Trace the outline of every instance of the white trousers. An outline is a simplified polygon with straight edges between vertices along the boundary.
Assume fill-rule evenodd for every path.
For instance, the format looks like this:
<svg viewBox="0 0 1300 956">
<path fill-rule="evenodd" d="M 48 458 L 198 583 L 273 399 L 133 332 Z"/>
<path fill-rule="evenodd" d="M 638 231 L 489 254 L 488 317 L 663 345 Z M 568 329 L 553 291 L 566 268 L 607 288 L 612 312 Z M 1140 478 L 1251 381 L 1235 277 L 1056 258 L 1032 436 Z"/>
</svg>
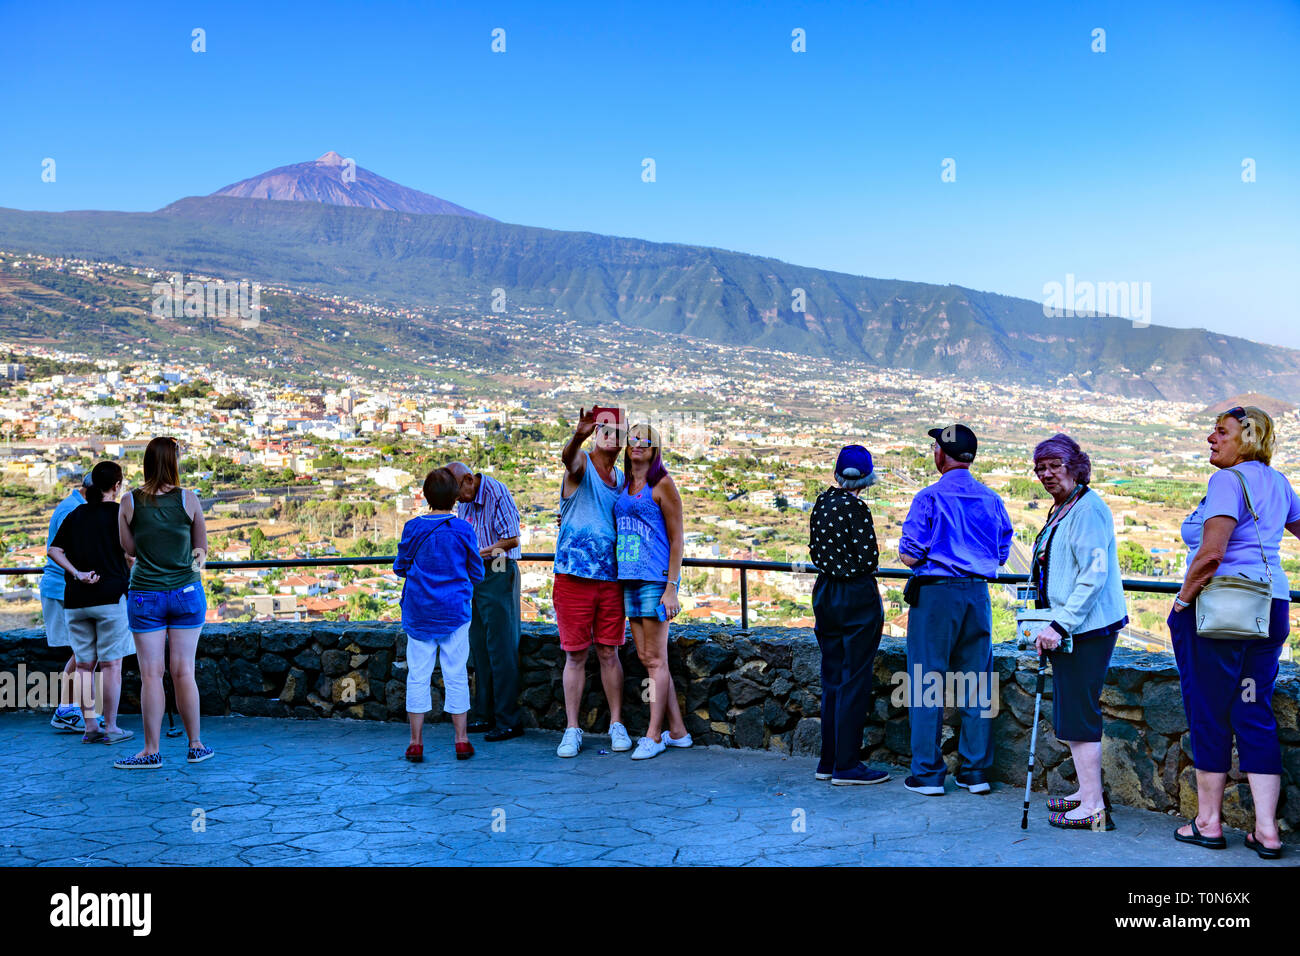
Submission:
<svg viewBox="0 0 1300 956">
<path fill-rule="evenodd" d="M 469 621 L 463 626 L 437 641 L 424 641 L 413 638 L 408 634 L 406 660 L 408 670 L 406 694 L 406 710 L 410 713 L 426 713 L 432 709 L 431 678 L 440 653 L 445 694 L 444 711 L 453 715 L 468 712 L 470 705 L 467 665 L 469 653 Z"/>
</svg>

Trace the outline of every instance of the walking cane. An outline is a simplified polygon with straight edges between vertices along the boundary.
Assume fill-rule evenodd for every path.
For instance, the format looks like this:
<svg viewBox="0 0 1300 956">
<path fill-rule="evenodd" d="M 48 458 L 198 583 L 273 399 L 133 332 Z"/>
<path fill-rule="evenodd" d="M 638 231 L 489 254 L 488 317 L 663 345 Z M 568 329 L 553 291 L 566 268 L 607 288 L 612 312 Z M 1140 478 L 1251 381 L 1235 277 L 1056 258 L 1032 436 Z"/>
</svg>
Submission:
<svg viewBox="0 0 1300 956">
<path fill-rule="evenodd" d="M 1035 754 L 1037 733 L 1045 678 L 1045 652 L 1040 649 L 1038 659 L 1038 671 L 1036 683 L 1036 690 L 1034 714 L 1028 758 L 1028 766 L 1022 820 L 1020 826 L 1022 830 L 1027 829 Z"/>
</svg>

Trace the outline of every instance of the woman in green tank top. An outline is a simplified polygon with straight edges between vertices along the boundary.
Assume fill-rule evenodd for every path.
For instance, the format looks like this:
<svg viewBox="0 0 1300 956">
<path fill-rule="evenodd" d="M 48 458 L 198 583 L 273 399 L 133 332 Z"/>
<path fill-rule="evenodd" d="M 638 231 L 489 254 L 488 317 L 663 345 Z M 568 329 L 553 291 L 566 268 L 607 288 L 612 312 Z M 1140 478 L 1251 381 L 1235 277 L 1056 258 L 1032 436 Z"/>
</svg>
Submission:
<svg viewBox="0 0 1300 956">
<path fill-rule="evenodd" d="M 162 717 L 165 706 L 163 676 L 167 645 L 170 644 L 170 667 L 178 705 L 189 739 L 188 762 L 199 763 L 214 755 L 200 739 L 200 702 L 194 675 L 196 647 L 206 615 L 206 602 L 200 574 L 208 551 L 206 527 L 198 496 L 179 487 L 179 445 L 173 438 L 157 437 L 148 444 L 144 458 L 144 480 L 140 488 L 124 496 L 119 507 L 119 533 L 123 550 L 134 559 L 127 596 L 128 619 L 134 635 L 142 682 L 141 705 L 146 746 L 139 754 L 114 762 L 120 769 L 151 769 L 163 766 L 159 750 Z"/>
</svg>

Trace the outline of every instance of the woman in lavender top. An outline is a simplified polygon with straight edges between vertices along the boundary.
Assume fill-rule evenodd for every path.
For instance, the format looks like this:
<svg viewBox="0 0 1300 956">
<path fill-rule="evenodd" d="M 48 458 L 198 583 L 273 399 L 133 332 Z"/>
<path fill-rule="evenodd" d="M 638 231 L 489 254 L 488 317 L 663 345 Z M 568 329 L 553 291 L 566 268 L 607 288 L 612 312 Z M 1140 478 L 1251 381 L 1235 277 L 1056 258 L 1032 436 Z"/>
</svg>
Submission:
<svg viewBox="0 0 1300 956">
<path fill-rule="evenodd" d="M 1220 470 L 1210 477 L 1206 496 L 1183 524 L 1182 536 L 1190 551 L 1186 575 L 1168 620 L 1181 682 L 1197 781 L 1198 811 L 1195 818 L 1174 833 L 1177 840 L 1216 850 L 1227 846 L 1222 831 L 1221 811 L 1235 737 L 1239 770 L 1247 776 L 1253 799 L 1256 825 L 1245 843 L 1264 859 L 1282 855 L 1275 813 L 1281 790 L 1282 763 L 1277 726 L 1271 702 L 1281 648 L 1289 632 L 1289 584 L 1278 557 L 1284 530 L 1300 538 L 1300 501 L 1287 478 L 1270 466 L 1276 440 L 1272 418 L 1260 408 L 1237 406 L 1219 415 L 1207 440 L 1211 448 L 1210 463 Z M 1259 582 L 1271 581 L 1273 600 L 1267 637 L 1229 640 L 1203 637 L 1198 633 L 1195 604 L 1200 591 L 1217 576 L 1239 576 Z"/>
</svg>

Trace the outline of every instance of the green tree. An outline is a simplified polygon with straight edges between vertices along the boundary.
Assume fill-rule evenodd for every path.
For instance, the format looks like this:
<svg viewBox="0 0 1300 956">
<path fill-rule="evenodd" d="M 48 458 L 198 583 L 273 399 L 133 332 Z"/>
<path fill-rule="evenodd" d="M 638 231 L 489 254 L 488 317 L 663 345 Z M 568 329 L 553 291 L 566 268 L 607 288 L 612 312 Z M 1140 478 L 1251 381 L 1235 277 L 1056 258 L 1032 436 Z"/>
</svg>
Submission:
<svg viewBox="0 0 1300 956">
<path fill-rule="evenodd" d="M 1150 575 L 1154 569 L 1154 562 L 1152 556 L 1143 548 L 1135 542 L 1127 540 L 1120 544 L 1118 551 L 1118 560 L 1121 571 L 1127 574 Z"/>
</svg>

